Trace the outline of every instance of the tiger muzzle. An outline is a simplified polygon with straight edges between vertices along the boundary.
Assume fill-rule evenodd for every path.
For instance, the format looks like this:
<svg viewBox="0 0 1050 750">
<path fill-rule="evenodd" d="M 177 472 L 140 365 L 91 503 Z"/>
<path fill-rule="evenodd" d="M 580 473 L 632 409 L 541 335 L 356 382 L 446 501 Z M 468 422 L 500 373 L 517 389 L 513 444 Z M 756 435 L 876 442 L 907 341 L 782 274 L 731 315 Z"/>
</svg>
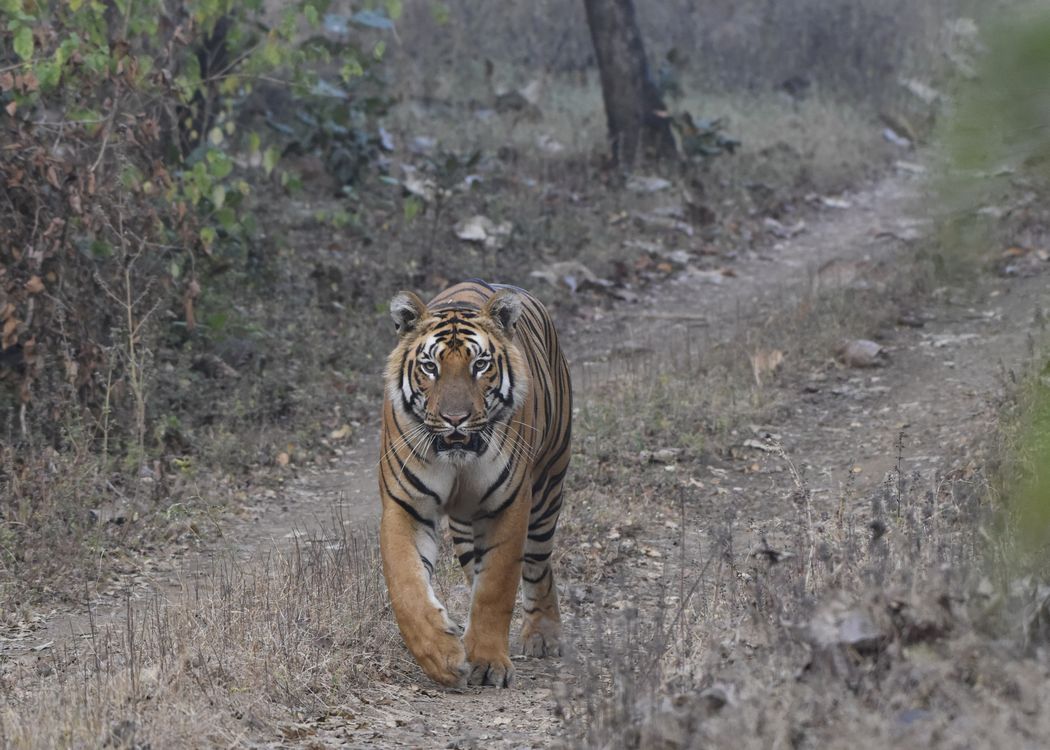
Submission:
<svg viewBox="0 0 1050 750">
<path fill-rule="evenodd" d="M 436 452 L 441 453 L 456 450 L 480 454 L 483 448 L 483 442 L 480 432 L 473 432 L 467 433 L 456 430 L 448 434 L 435 436 L 434 443 Z"/>
</svg>

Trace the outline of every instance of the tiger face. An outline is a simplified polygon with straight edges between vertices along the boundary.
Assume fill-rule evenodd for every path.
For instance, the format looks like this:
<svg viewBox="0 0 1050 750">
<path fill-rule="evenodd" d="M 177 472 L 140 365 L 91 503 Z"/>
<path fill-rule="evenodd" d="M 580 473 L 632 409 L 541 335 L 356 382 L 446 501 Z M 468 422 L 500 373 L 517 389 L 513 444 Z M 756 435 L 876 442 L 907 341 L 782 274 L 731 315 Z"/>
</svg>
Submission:
<svg viewBox="0 0 1050 750">
<path fill-rule="evenodd" d="M 492 297 L 483 307 L 474 309 L 461 305 L 430 309 L 416 294 L 401 291 L 391 302 L 391 313 L 400 336 L 398 344 L 388 360 L 387 385 L 391 401 L 418 431 L 417 447 L 431 449 L 443 458 L 459 462 L 468 461 L 484 453 L 495 427 L 505 423 L 521 404 L 527 392 L 526 371 L 521 354 L 514 340 L 514 330 L 521 312 L 521 300 L 513 291 L 503 290 Z"/>
</svg>

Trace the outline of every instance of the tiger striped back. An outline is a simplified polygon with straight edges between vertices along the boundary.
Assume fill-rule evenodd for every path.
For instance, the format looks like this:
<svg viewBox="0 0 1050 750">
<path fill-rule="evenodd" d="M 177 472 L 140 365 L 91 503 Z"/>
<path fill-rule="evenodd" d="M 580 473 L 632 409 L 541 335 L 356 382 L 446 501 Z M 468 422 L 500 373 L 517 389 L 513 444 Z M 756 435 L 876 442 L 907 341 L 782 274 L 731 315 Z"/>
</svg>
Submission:
<svg viewBox="0 0 1050 750">
<path fill-rule="evenodd" d="M 407 645 L 428 675 L 440 683 L 509 685 L 513 677 L 508 645 L 510 620 L 520 578 L 524 603 L 523 651 L 540 657 L 560 653 L 560 619 L 556 587 L 550 561 L 570 453 L 572 405 L 570 376 L 550 316 L 539 302 L 522 289 L 473 280 L 450 287 L 426 304 L 409 291 L 398 294 L 390 307 L 401 338 L 388 360 L 379 474 L 383 513 L 381 540 L 385 574 L 395 615 Z M 447 516 L 456 554 L 473 592 L 469 620 L 463 640 L 431 586 L 441 518 Z"/>
</svg>

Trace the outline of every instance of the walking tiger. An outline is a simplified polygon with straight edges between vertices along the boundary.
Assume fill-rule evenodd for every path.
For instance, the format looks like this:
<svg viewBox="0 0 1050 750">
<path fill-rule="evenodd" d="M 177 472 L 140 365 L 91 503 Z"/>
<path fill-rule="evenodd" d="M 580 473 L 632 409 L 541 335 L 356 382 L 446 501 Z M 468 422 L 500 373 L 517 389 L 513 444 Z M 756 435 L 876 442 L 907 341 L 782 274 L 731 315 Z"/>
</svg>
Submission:
<svg viewBox="0 0 1050 750">
<path fill-rule="evenodd" d="M 427 675 L 441 684 L 510 686 L 515 672 L 508 654 L 510 625 L 520 578 L 523 594 L 522 649 L 531 656 L 559 656 L 561 629 L 557 589 L 550 560 L 570 455 L 572 404 L 570 376 L 551 318 L 540 302 L 522 289 L 472 280 L 452 286 L 426 304 L 413 292 L 400 292 L 389 305 L 400 338 L 386 365 L 379 476 L 382 513 L 380 540 L 384 572 L 395 617 L 406 644 Z M 465 634 L 450 618 L 431 586 L 442 518 L 447 516 L 455 551 L 472 593 Z"/>
</svg>

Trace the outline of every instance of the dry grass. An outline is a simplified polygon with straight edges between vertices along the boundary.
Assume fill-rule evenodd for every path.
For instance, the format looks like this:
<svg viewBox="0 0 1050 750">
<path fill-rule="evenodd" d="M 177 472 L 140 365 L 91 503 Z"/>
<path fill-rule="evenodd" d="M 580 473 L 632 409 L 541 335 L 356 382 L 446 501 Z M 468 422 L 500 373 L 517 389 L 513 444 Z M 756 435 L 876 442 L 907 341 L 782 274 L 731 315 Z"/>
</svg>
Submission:
<svg viewBox="0 0 1050 750">
<path fill-rule="evenodd" d="M 585 368 L 578 386 L 581 394 L 578 418 L 584 453 L 599 456 L 636 455 L 640 450 L 679 449 L 683 456 L 694 460 L 723 450 L 744 425 L 774 423 L 795 396 L 792 386 L 837 369 L 835 354 L 843 341 L 876 336 L 929 289 L 932 267 L 921 257 L 886 270 L 883 281 L 868 288 L 820 288 L 815 285 L 797 297 L 787 309 L 771 312 L 754 307 L 722 330 L 672 325 L 663 341 L 649 342 L 653 349 L 638 357 L 621 357 Z M 756 358 L 778 351 L 784 359 L 774 370 L 756 375 Z"/>
<path fill-rule="evenodd" d="M 158 593 L 146 602 L 129 602 L 122 621 L 101 624 L 89 620 L 84 631 L 30 665 L 6 665 L 0 684 L 5 706 L 0 711 L 0 742 L 6 747 L 186 747 L 238 745 L 252 738 L 295 732 L 295 722 L 347 711 L 366 684 L 410 668 L 399 646 L 400 641 L 389 613 L 374 538 L 358 535 L 337 518 L 326 528 L 300 539 L 292 549 L 273 549 L 266 559 L 247 564 L 226 560 L 186 582 L 180 590 Z"/>
<path fill-rule="evenodd" d="M 662 423 L 669 404 L 687 405 L 709 382 L 699 377 L 686 389 L 678 379 L 677 398 L 645 400 L 666 390 L 666 384 L 641 386 L 638 379 L 617 382 L 603 400 L 625 404 L 619 420 L 597 401 L 584 400 L 580 415 L 607 440 L 584 441 L 582 462 L 589 486 L 574 491 L 578 501 L 601 509 L 602 524 L 588 516 L 585 538 L 606 545 L 596 570 L 616 569 L 621 579 L 609 591 L 631 591 L 630 606 L 604 599 L 587 603 L 594 617 L 578 635 L 571 678 L 558 700 L 568 730 L 564 747 L 681 748 L 714 746 L 875 747 L 904 743 L 991 747 L 1030 743 L 1050 728 L 1033 708 L 1048 697 L 1041 659 L 1048 641 L 1046 592 L 1032 566 L 1017 567 L 1018 516 L 1040 529 L 1046 526 L 1023 508 L 997 505 L 987 477 L 971 469 L 926 478 L 897 471 L 869 494 L 859 496 L 847 474 L 836 495 L 815 495 L 797 466 L 804 457 L 780 454 L 776 462 L 788 480 L 765 490 L 764 504 L 776 508 L 757 520 L 731 505 L 698 509 L 678 477 L 631 461 L 638 424 L 646 423 L 645 447 L 681 444 L 682 431 L 701 410 Z M 648 559 L 645 544 L 676 552 L 662 560 Z M 688 450 L 677 459 L 679 472 L 691 463 Z M 606 540 L 638 537 L 640 547 Z M 1022 455 L 1039 456 L 1037 444 Z"/>
<path fill-rule="evenodd" d="M 1009 659 L 1018 649 L 981 643 L 993 601 L 975 593 L 983 546 L 979 538 L 988 518 L 979 500 L 983 491 L 980 477 L 946 478 L 929 488 L 904 483 L 902 495 L 888 488 L 875 494 L 866 523 L 832 516 L 818 508 L 803 479 L 797 477 L 789 516 L 767 522 L 744 538 L 731 510 L 713 531 L 711 547 L 692 551 L 684 568 L 669 559 L 661 596 L 665 604 L 657 621 L 646 622 L 635 614 L 596 623 L 595 650 L 577 667 L 583 671 L 579 685 L 606 685 L 603 696 L 584 691 L 563 695 L 562 710 L 568 718 L 570 746 L 685 748 L 730 742 L 743 747 L 768 747 L 784 741 L 798 747 L 843 746 L 877 747 L 894 738 L 915 740 L 944 720 L 937 712 L 954 701 L 966 711 L 990 711 L 977 681 L 1011 670 Z M 965 653 L 984 674 L 960 681 L 954 660 Z M 818 630 L 825 623 L 836 629 L 850 619 L 865 637 L 855 641 L 848 627 L 825 639 Z M 993 720 L 980 736 L 984 742 L 1009 728 Z M 1027 679 L 1038 672 L 1034 664 L 1024 664 L 1012 680 Z M 907 710 L 921 711 L 916 727 L 898 718 Z"/>
<path fill-rule="evenodd" d="M 753 423 L 776 425 L 783 416 L 776 395 L 792 398 L 795 388 L 761 387 L 749 378 L 753 347 L 781 346 L 790 353 L 776 382 L 796 385 L 827 360 L 843 337 L 869 335 L 928 290 L 932 269 L 922 262 L 905 264 L 886 280 L 891 292 L 833 292 L 804 299 L 792 315 L 740 322 L 750 339 L 723 333 L 683 350 L 664 352 L 608 368 L 585 385 L 580 407 L 582 484 L 573 497 L 597 510 L 578 531 L 601 548 L 591 570 L 617 570 L 616 590 L 632 592 L 629 606 L 605 599 L 587 603 L 594 617 L 578 637 L 573 673 L 558 701 L 568 729 L 564 747 L 640 748 L 745 747 L 876 747 L 929 744 L 965 747 L 1037 746 L 1050 726 L 1034 708 L 1049 696 L 1042 660 L 1048 642 L 1045 537 L 1025 549 L 1023 528 L 1045 530 L 1046 497 L 1008 503 L 1020 483 L 1005 486 L 985 443 L 972 447 L 970 468 L 928 477 L 897 471 L 868 493 L 859 494 L 848 471 L 833 494 L 815 494 L 800 468 L 808 456 L 778 455 L 776 480 L 746 486 L 762 497 L 763 513 L 739 509 L 731 502 L 698 505 L 680 472 L 700 475 Z M 1045 443 L 1032 426 L 1042 424 L 1045 407 L 1045 360 L 1038 357 L 1004 414 L 1009 446 L 997 451 L 1031 487 Z M 636 459 L 642 449 L 677 448 L 674 473 Z M 665 552 L 663 560 L 648 557 L 646 544 Z M 898 467 L 908 464 L 906 451 L 899 447 Z M 993 467 L 991 479 L 973 466 Z"/>
<path fill-rule="evenodd" d="M 694 170 L 715 198 L 728 197 L 750 183 L 761 182 L 786 192 L 799 188 L 828 192 L 842 189 L 877 171 L 879 163 L 892 153 L 880 135 L 876 116 L 852 104 L 816 95 L 797 100 L 776 92 L 724 91 L 703 88 L 699 84 L 673 105 L 676 111 L 686 110 L 699 119 L 724 119 L 728 133 L 743 143 L 736 156 L 709 160 Z M 442 146 L 457 153 L 479 149 L 487 155 L 509 150 L 521 154 L 530 175 L 549 179 L 574 170 L 573 159 L 605 151 L 606 127 L 597 77 L 586 78 L 561 75 L 537 77 L 535 118 L 524 112 L 496 112 L 493 92 L 484 84 L 450 86 L 450 99 L 425 105 L 411 100 L 395 108 L 390 121 L 398 131 L 438 137 Z"/>
</svg>

